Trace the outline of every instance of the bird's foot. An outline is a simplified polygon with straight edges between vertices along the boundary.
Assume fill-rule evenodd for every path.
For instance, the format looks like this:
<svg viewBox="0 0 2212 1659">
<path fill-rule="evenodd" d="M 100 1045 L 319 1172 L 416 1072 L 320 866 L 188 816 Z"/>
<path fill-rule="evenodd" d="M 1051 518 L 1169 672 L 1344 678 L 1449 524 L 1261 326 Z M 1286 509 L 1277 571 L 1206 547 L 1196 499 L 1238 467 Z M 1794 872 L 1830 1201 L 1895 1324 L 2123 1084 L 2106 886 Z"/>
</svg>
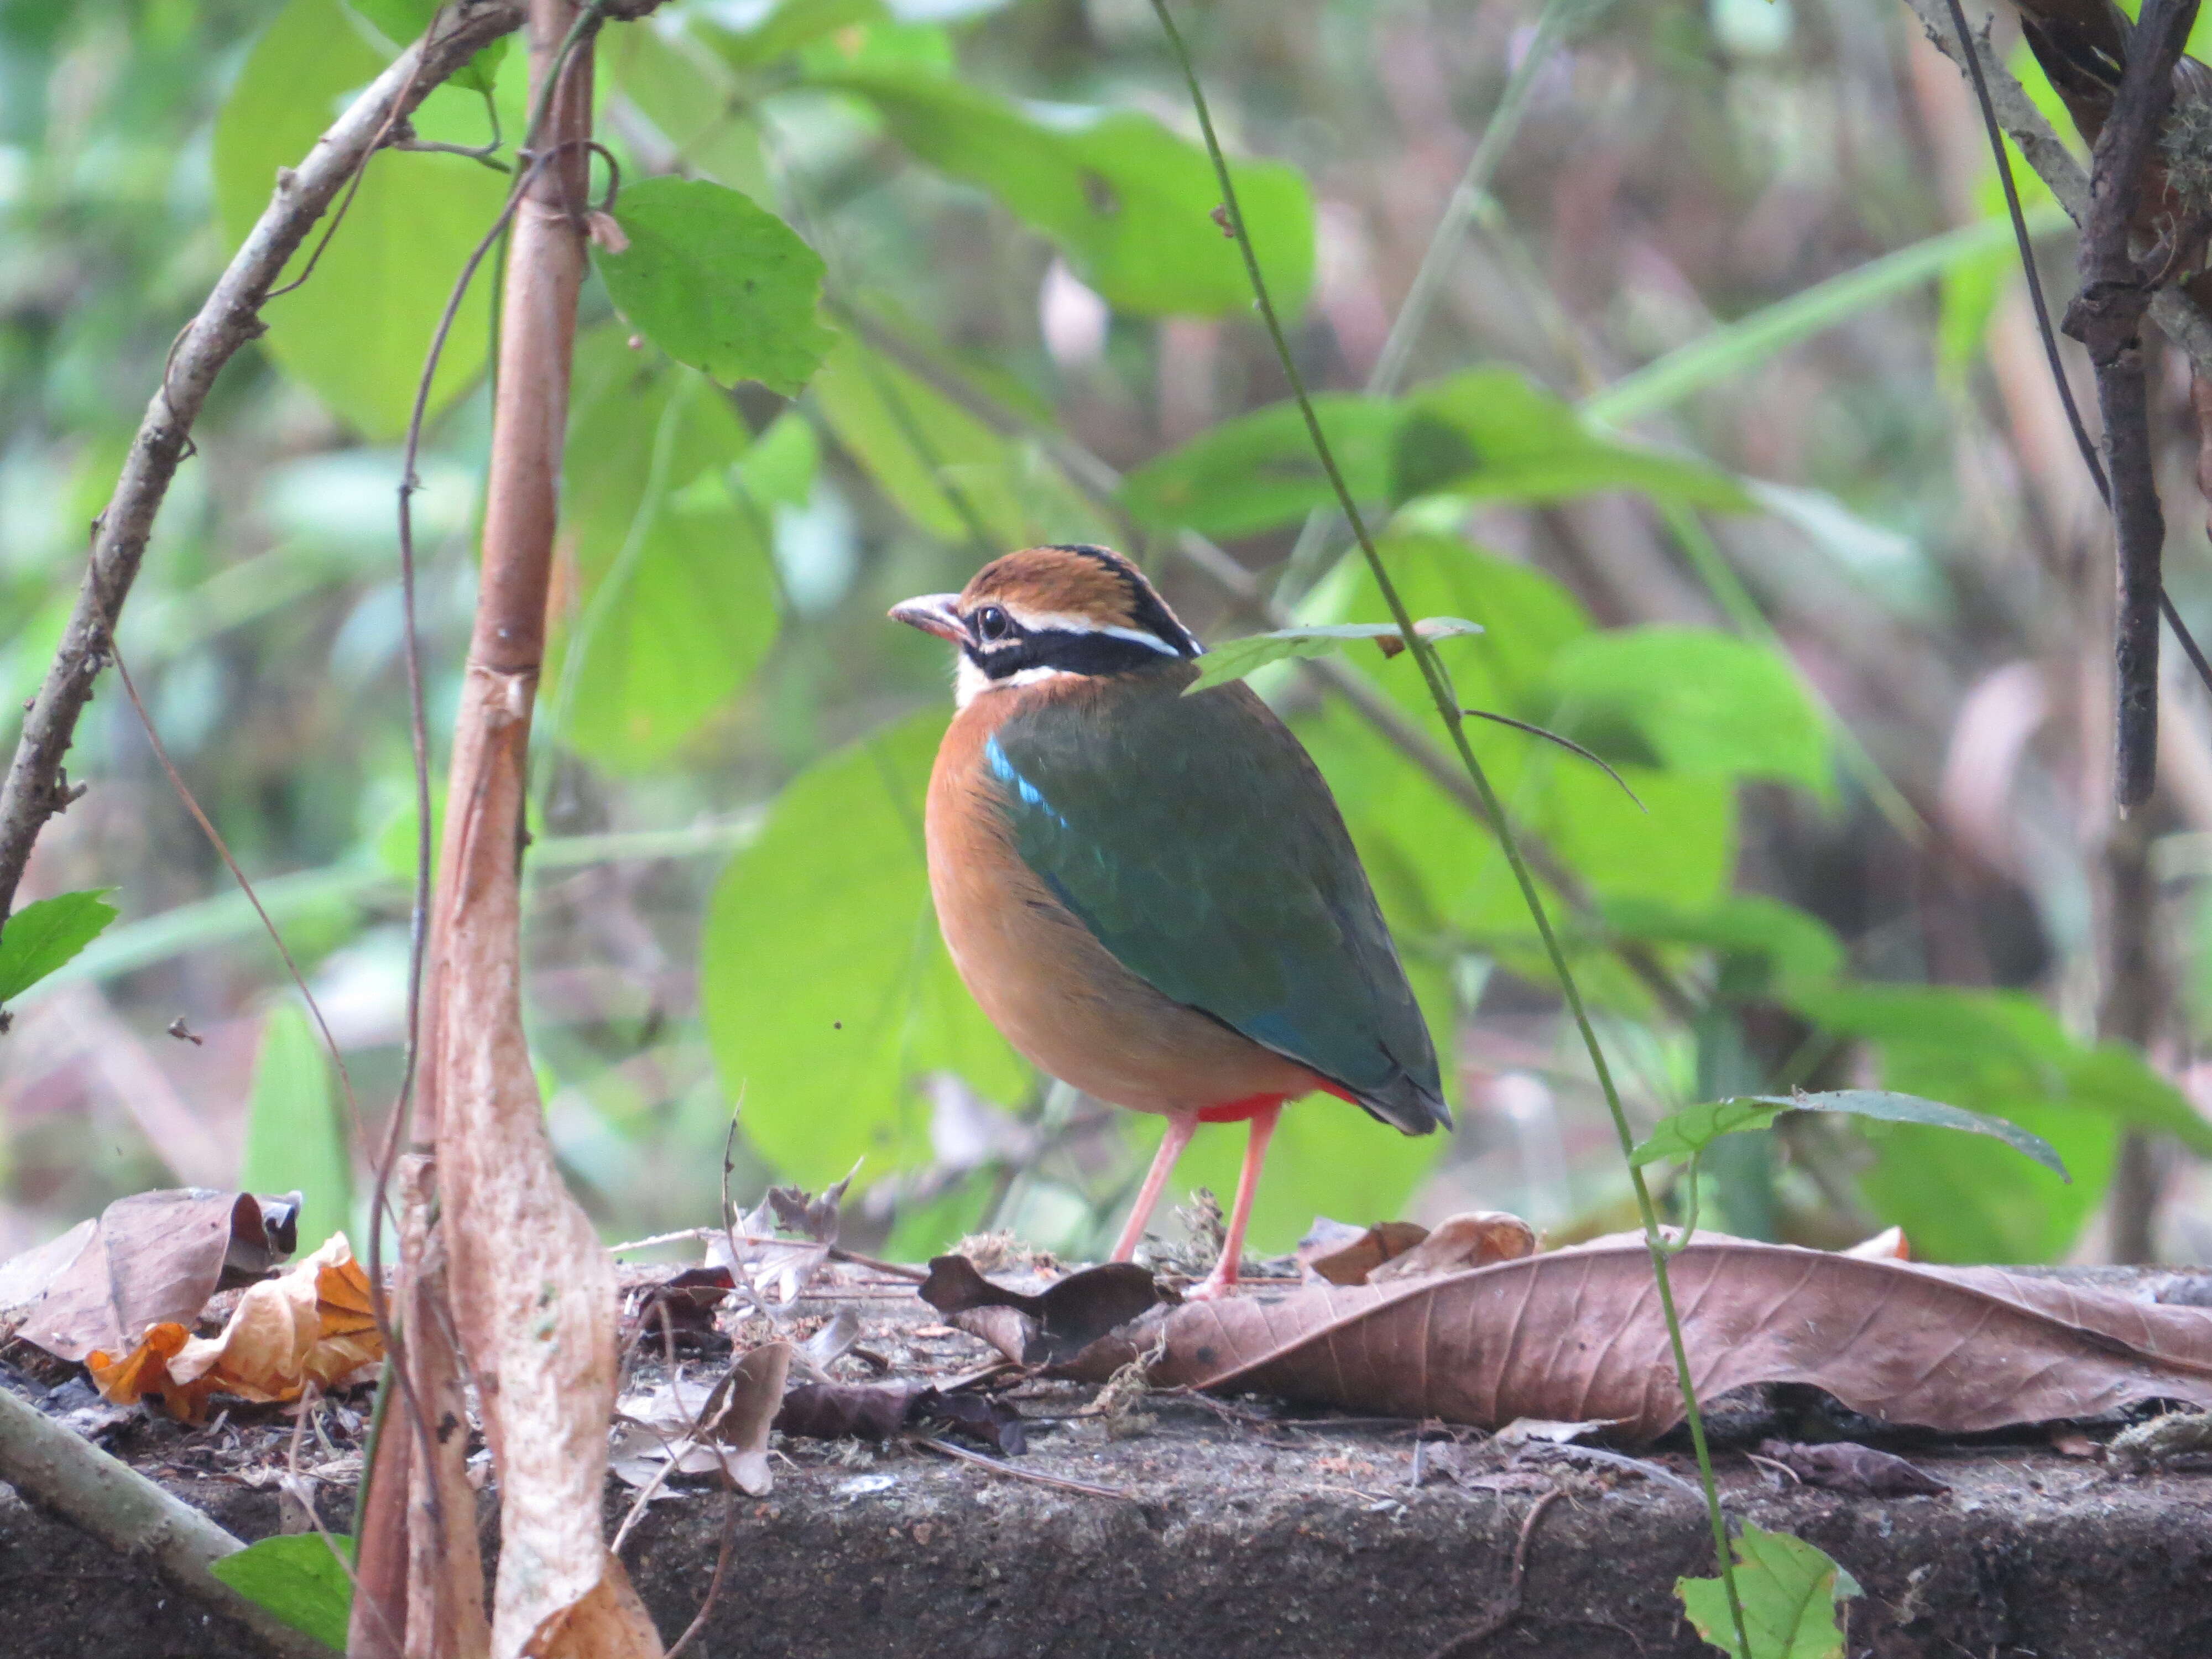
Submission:
<svg viewBox="0 0 2212 1659">
<path fill-rule="evenodd" d="M 1184 1292 L 1185 1301 L 1210 1301 L 1235 1295 L 1238 1289 L 1238 1278 L 1235 1265 L 1224 1262 L 1218 1265 L 1204 1279 Z"/>
</svg>

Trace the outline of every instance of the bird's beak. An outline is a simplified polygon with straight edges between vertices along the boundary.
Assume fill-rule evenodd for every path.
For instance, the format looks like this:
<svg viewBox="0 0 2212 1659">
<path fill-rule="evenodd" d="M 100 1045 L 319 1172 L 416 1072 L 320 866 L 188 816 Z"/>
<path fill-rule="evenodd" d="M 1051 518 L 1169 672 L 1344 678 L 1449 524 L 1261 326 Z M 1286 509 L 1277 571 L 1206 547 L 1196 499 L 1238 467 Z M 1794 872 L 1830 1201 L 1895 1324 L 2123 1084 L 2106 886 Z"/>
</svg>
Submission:
<svg viewBox="0 0 2212 1659">
<path fill-rule="evenodd" d="M 954 592 L 919 596 L 894 605 L 888 613 L 890 617 L 949 641 L 957 642 L 965 638 L 965 628 L 956 609 L 959 596 Z"/>
</svg>

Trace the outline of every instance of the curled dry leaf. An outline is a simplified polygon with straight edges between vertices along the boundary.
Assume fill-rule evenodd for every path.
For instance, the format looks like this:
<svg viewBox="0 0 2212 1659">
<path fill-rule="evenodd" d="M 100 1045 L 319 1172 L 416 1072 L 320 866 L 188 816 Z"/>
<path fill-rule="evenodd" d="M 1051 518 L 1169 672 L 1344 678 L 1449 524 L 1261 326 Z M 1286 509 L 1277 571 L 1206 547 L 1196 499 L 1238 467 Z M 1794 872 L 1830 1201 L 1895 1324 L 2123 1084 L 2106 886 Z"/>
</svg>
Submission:
<svg viewBox="0 0 2212 1659">
<path fill-rule="evenodd" d="M 63 1359 L 83 1362 L 95 1348 L 121 1353 L 152 1326 L 166 1322 L 189 1324 L 217 1290 L 252 1281 L 289 1252 L 295 1237 L 297 1195 L 278 1199 L 186 1188 L 131 1194 L 110 1204 L 88 1231 L 82 1226 L 30 1255 L 40 1259 L 27 1271 L 20 1256 L 7 1269 L 26 1284 L 43 1275 L 42 1292 L 16 1334 Z"/>
<path fill-rule="evenodd" d="M 366 1273 L 353 1259 L 344 1234 L 338 1234 L 279 1277 L 249 1287 L 216 1338 L 192 1338 L 183 1324 L 169 1321 L 155 1325 L 126 1353 L 94 1351 L 85 1362 L 97 1388 L 112 1402 L 131 1405 L 144 1395 L 159 1395 L 173 1414 L 198 1421 L 210 1395 L 218 1391 L 261 1403 L 297 1399 L 310 1381 L 326 1392 L 383 1358 L 383 1347 L 374 1325 Z"/>
<path fill-rule="evenodd" d="M 1950 1486 L 1904 1458 L 1850 1441 L 1806 1445 L 1769 1439 L 1759 1443 L 1759 1456 L 1787 1468 L 1802 1484 L 1862 1497 L 1892 1498 L 1948 1492 Z"/>
<path fill-rule="evenodd" d="M 1534 1231 L 1525 1220 L 1504 1212 L 1475 1212 L 1455 1214 L 1443 1220 L 1414 1247 L 1380 1265 L 1370 1273 L 1367 1283 L 1382 1283 L 1451 1273 L 1534 1255 L 1537 1245 Z"/>
<path fill-rule="evenodd" d="M 775 1426 L 786 1435 L 819 1439 L 863 1438 L 880 1442 L 897 1435 L 907 1424 L 913 1401 L 921 1390 L 919 1385 L 899 1383 L 860 1385 L 802 1383 L 789 1389 Z"/>
<path fill-rule="evenodd" d="M 907 1383 L 856 1385 L 805 1383 L 791 1388 L 773 1426 L 786 1435 L 816 1439 L 864 1438 L 882 1443 L 917 1425 L 949 1428 L 1013 1455 L 1026 1450 L 1024 1421 L 1011 1404 L 997 1398 Z"/>
<path fill-rule="evenodd" d="M 1296 1257 L 1305 1274 L 1340 1286 L 1364 1284 L 1374 1270 L 1418 1245 L 1427 1237 L 1427 1230 L 1414 1222 L 1395 1221 L 1380 1223 L 1363 1230 L 1349 1224 L 1318 1217 L 1297 1247 Z"/>
<path fill-rule="evenodd" d="M 1875 1419 L 1960 1433 L 2096 1414 L 2153 1398 L 2212 1407 L 2212 1310 L 2151 1304 L 1996 1268 L 1942 1268 L 1715 1238 L 1683 1248 L 1670 1267 L 1695 1384 L 1702 1399 L 1757 1382 L 1809 1382 Z M 1158 1386 L 1266 1392 L 1301 1403 L 1494 1427 L 1518 1417 L 1619 1419 L 1630 1439 L 1650 1439 L 1680 1421 L 1681 1402 L 1642 1243 L 1610 1240 L 1444 1276 L 1377 1286 L 1323 1287 L 1181 1305 L 1115 1332 L 1063 1369 L 1098 1382 L 1164 1336 L 1166 1348 L 1151 1372 Z"/>
<path fill-rule="evenodd" d="M 1017 1291 L 987 1280 L 967 1257 L 957 1255 L 935 1257 L 929 1265 L 929 1275 L 916 1293 L 958 1324 L 965 1316 L 987 1310 L 1008 1310 L 1021 1316 L 1025 1325 L 1003 1320 L 980 1322 L 971 1328 L 1022 1364 L 1052 1365 L 1068 1361 L 1100 1338 L 1169 1298 L 1150 1271 L 1129 1262 L 1106 1263 L 1068 1275 L 1036 1295 Z"/>
<path fill-rule="evenodd" d="M 773 1488 L 772 1473 L 767 1453 L 769 1435 L 782 1402 L 793 1350 L 787 1342 L 768 1343 L 746 1353 L 712 1386 L 680 1376 L 619 1401 L 609 1468 L 628 1485 L 653 1487 L 667 1474 L 701 1474 L 720 1469 L 738 1490 L 754 1497 L 764 1496 Z"/>
</svg>

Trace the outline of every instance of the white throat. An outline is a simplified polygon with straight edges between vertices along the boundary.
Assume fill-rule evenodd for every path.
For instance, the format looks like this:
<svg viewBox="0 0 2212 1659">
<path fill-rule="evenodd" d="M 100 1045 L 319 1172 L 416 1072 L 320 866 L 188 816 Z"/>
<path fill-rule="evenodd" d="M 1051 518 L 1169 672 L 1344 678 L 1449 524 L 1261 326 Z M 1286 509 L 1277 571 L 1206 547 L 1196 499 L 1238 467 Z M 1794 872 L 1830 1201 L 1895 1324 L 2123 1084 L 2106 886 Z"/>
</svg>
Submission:
<svg viewBox="0 0 2212 1659">
<path fill-rule="evenodd" d="M 956 653 L 955 696 L 956 708 L 963 709 L 978 696 L 988 692 L 1036 684 L 1048 679 L 1065 676 L 1067 671 L 1048 666 L 1027 667 L 1001 679 L 993 680 L 963 651 Z"/>
</svg>

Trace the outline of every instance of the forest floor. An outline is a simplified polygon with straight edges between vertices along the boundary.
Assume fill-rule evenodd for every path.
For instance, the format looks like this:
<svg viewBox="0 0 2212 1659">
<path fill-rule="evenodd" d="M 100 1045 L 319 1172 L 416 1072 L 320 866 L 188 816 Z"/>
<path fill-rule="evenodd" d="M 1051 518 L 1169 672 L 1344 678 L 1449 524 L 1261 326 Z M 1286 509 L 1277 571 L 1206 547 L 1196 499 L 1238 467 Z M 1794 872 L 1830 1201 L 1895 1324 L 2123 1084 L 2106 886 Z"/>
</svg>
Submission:
<svg viewBox="0 0 2212 1659">
<path fill-rule="evenodd" d="M 1710 1655 L 1681 1617 L 1675 1580 L 1712 1572 L 1711 1534 L 1680 1437 L 1633 1453 L 1534 1440 L 1514 1445 L 1434 1425 L 1314 1415 L 1261 1401 L 1148 1395 L 1102 1418 L 1093 1387 L 1040 1381 L 1012 1390 L 1028 1444 L 1018 1455 L 945 1439 L 986 1465 L 913 1441 L 778 1439 L 770 1492 L 732 1498 L 714 1474 L 670 1480 L 623 1542 L 622 1555 L 670 1641 L 700 1610 L 727 1528 L 732 1543 L 723 1582 L 694 1652 L 796 1659 L 948 1654 L 1291 1659 L 1292 1655 L 1553 1658 Z M 1954 1659 L 2164 1659 L 2212 1654 L 2212 1472 L 2124 1470 L 2100 1455 L 2115 1424 L 1966 1442 L 1924 1435 L 1881 1435 L 1812 1390 L 1762 1389 L 1731 1396 L 1714 1413 L 1718 1471 L 1732 1516 L 1814 1540 L 1863 1587 L 1850 1605 L 1848 1655 Z M 235 1407 L 198 1427 L 100 1403 L 74 1369 L 35 1363 L 18 1345 L 0 1356 L 0 1383 L 63 1418 L 247 1540 L 313 1524 L 349 1530 L 367 1400 L 328 1401 L 303 1425 L 283 1407 Z M 27 1659 L 251 1655 L 252 1639 L 176 1595 L 148 1569 L 39 1514 L 0 1485 L 0 1651 Z M 881 1285 L 803 1303 L 800 1331 L 847 1305 L 863 1314 L 855 1351 L 836 1363 L 839 1377 L 927 1381 L 972 1374 L 995 1355 L 903 1291 Z M 1949 1489 L 1935 1494 L 1878 1498 L 1802 1485 L 1748 1455 L 1769 1441 L 1879 1443 Z M 675 1356 L 683 1376 L 708 1382 L 727 1367 L 728 1337 L 711 1332 Z M 632 1351 L 634 1392 L 665 1381 L 668 1358 L 657 1338 Z M 610 1478 L 609 1527 L 629 1513 L 636 1492 Z M 497 1545 L 490 1492 L 479 1500 L 488 1551 Z"/>
</svg>

